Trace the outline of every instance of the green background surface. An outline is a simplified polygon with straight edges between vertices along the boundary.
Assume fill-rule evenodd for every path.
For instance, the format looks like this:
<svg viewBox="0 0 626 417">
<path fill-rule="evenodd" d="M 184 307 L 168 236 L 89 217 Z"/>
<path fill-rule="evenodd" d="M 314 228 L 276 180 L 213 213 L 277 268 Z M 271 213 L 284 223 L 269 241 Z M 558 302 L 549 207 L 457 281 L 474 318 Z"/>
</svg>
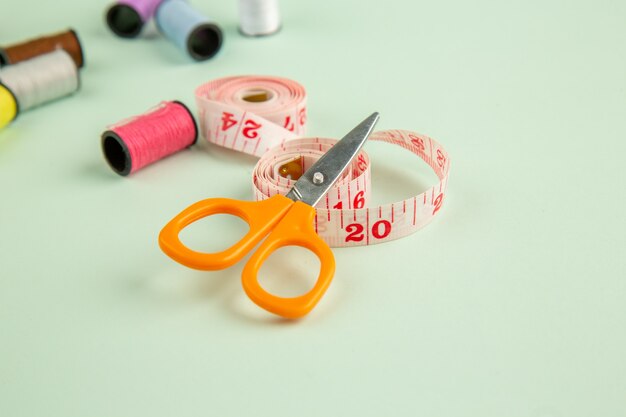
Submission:
<svg viewBox="0 0 626 417">
<path fill-rule="evenodd" d="M 330 1 L 282 1 L 283 30 L 274 37 L 251 39 L 238 35 L 236 1 L 195 1 L 196 6 L 223 26 L 226 38 L 221 53 L 209 62 L 193 63 L 152 29 L 142 39 L 127 41 L 114 37 L 103 24 L 106 1 L 2 0 L 0 43 L 5 44 L 72 26 L 79 32 L 87 55 L 80 93 L 23 114 L 0 134 L 0 416 L 337 416 L 441 416 L 624 417 L 626 413 L 626 242 L 624 157 L 626 153 L 626 4 L 622 1 Z M 149 108 L 164 99 L 180 99 L 194 108 L 193 89 L 207 80 L 238 74 L 280 75 L 300 81 L 309 91 L 309 135 L 339 137 L 374 109 L 381 113 L 380 129 L 411 129 L 437 138 L 449 151 L 452 163 L 447 202 L 434 222 L 410 237 L 381 245 L 334 250 L 338 268 L 330 291 L 309 317 L 293 324 L 276 319 L 249 302 L 239 284 L 242 265 L 212 273 L 189 270 L 167 258 L 156 245 L 160 227 L 187 205 L 207 197 L 251 198 L 250 174 L 255 160 L 203 143 L 124 179 L 112 173 L 102 158 L 98 139 L 105 126 Z M 385 144 L 366 144 L 374 165 L 375 203 L 396 201 L 427 189 L 434 177 L 420 160 Z M 271 287 L 301 289 L 303 282 L 268 278 L 311 272 L 317 260 L 298 250 L 280 254 L 263 273 Z M 190 231 L 186 240 L 211 249 L 225 244 L 240 227 L 231 221 L 207 221 Z"/>
</svg>

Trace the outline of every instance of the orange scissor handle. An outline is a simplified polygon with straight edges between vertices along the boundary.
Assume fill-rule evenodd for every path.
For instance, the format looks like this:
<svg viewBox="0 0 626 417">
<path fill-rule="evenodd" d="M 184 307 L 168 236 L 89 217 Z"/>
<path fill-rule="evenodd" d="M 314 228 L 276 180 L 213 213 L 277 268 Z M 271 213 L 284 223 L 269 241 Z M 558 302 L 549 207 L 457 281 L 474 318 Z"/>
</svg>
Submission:
<svg viewBox="0 0 626 417">
<path fill-rule="evenodd" d="M 245 266 L 242 273 L 242 282 L 244 289 L 252 301 L 261 307 L 275 314 L 288 318 L 298 318 L 307 314 L 317 303 L 323 295 L 331 282 L 335 271 L 335 262 L 333 254 L 328 245 L 318 236 L 313 228 L 313 221 L 315 214 L 315 208 L 301 202 L 296 202 L 252 256 Z M 264 290 L 258 281 L 258 272 L 263 262 L 276 250 L 285 246 L 301 246 L 311 251 L 319 258 L 321 265 L 320 272 L 315 285 L 308 293 L 297 297 L 289 298 L 279 297 L 271 294 Z"/>
<path fill-rule="evenodd" d="M 206 270 L 215 270 L 224 269 L 234 264 L 244 257 L 281 220 L 290 207 L 294 204 L 292 200 L 280 195 L 276 195 L 266 200 L 257 202 L 250 202 L 221 198 L 213 198 L 200 201 L 188 207 L 170 221 L 161 231 L 159 237 L 159 244 L 162 250 L 173 259 L 182 264 L 195 269 Z M 215 253 L 205 253 L 192 250 L 180 242 L 179 233 L 186 227 L 197 220 L 214 214 L 229 214 L 239 217 L 249 225 L 249 230 L 246 235 L 231 247 L 223 251 Z"/>
</svg>

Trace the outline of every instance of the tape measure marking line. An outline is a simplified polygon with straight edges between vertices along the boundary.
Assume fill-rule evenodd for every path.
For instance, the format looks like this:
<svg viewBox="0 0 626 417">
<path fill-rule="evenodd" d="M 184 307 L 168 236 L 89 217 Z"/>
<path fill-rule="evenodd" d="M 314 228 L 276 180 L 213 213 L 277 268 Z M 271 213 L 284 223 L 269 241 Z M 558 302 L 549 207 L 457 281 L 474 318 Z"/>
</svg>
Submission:
<svg viewBox="0 0 626 417">
<path fill-rule="evenodd" d="M 235 149 L 235 146 L 239 137 L 239 133 L 241 129 L 242 125 L 243 124 L 238 124 L 234 139 L 232 148 Z M 245 119 L 246 117 L 247 112 L 244 111 L 242 117 L 242 119 Z M 258 145 L 258 142 L 257 143 Z"/>
</svg>

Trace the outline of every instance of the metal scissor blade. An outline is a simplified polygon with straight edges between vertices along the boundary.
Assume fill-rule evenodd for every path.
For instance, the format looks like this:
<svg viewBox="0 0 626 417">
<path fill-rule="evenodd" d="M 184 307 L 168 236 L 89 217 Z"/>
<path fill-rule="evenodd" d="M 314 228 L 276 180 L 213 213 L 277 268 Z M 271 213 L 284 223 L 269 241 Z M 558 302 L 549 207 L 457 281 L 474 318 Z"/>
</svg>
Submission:
<svg viewBox="0 0 626 417">
<path fill-rule="evenodd" d="M 379 118 L 379 114 L 375 112 L 363 121 L 339 141 L 327 152 L 310 168 L 301 176 L 286 196 L 295 201 L 301 201 L 314 207 L 328 191 L 347 167 L 360 150 L 372 131 Z"/>
</svg>

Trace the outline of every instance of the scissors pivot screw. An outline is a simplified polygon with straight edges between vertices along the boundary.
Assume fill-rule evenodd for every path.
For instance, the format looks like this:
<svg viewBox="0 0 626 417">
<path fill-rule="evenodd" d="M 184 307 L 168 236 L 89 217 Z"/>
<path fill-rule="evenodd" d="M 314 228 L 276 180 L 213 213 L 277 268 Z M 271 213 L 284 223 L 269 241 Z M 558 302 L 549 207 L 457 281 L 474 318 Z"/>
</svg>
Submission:
<svg viewBox="0 0 626 417">
<path fill-rule="evenodd" d="M 324 181 L 324 177 L 323 173 L 319 172 L 315 172 L 313 175 L 312 179 L 314 184 L 319 185 L 323 183 Z"/>
</svg>

